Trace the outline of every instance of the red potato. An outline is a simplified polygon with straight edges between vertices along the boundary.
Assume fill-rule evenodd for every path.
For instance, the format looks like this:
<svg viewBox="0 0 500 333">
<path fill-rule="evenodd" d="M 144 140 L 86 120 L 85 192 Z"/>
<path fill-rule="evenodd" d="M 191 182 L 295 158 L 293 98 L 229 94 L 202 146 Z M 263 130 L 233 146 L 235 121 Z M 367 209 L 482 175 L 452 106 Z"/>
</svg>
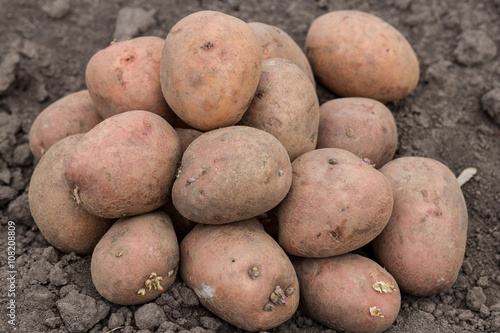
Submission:
<svg viewBox="0 0 500 333">
<path fill-rule="evenodd" d="M 309 317 L 332 329 L 344 332 L 357 333 L 379 333 L 388 329 L 396 319 L 400 309 L 401 301 L 401 295 L 396 280 L 383 268 L 371 259 L 355 254 L 346 254 L 339 256 L 319 259 L 315 258 L 293 258 L 293 262 L 299 281 L 301 298 L 300 307 Z"/>
<path fill-rule="evenodd" d="M 401 157 L 388 163 L 379 170 L 389 179 L 394 196 L 394 206 L 391 218 L 383 232 L 371 244 L 378 262 L 386 268 L 394 277 L 403 291 L 418 296 L 429 296 L 440 292 L 452 286 L 456 280 L 463 262 L 466 244 L 468 218 L 466 204 L 458 182 L 450 169 L 438 161 L 422 157 Z"/>
<path fill-rule="evenodd" d="M 317 149 L 324 148 L 338 148 L 347 150 L 366 160 L 368 163 L 372 164 L 377 168 L 381 167 L 393 158 L 397 148 L 398 138 L 396 122 L 390 110 L 383 104 L 375 100 L 367 98 L 362 98 L 353 97 L 349 98 L 340 98 L 328 101 L 320 106 L 320 115 L 318 135 Z"/>
<path fill-rule="evenodd" d="M 87 133 L 78 145 L 68 162 L 65 174 L 73 195 L 79 204 L 94 215 L 110 218 L 118 218 L 130 215 L 135 215 L 151 211 L 164 205 L 167 201 L 181 155 L 181 147 L 179 137 L 173 128 L 161 117 L 151 112 L 138 110 L 122 113 L 106 119 Z"/>
<path fill-rule="evenodd" d="M 159 115 L 169 122 L 174 121 L 174 114 L 162 95 L 159 75 L 161 54 L 165 43 L 163 39 L 158 37 L 149 36 L 131 39 L 113 44 L 97 52 L 88 62 L 85 74 L 86 84 L 98 112 L 103 118 L 108 118 L 116 114 L 132 110 L 146 110 Z"/>
<path fill-rule="evenodd" d="M 97 111 L 89 94 L 88 90 L 83 90 L 68 95 L 56 101 L 43 110 L 36 118 L 31 127 L 29 134 L 29 143 L 30 149 L 36 160 L 39 160 L 46 151 L 56 142 L 68 136 L 81 133 L 86 133 L 96 125 L 103 120 Z"/>
<path fill-rule="evenodd" d="M 94 286 L 103 297 L 114 303 L 124 305 L 141 304 L 153 300 L 172 285 L 176 278 L 179 262 L 179 245 L 170 218 L 165 212 L 157 210 L 152 212 L 131 217 L 121 218 L 112 226 L 99 242 L 93 251 L 91 263 L 91 273 Z"/>
<path fill-rule="evenodd" d="M 278 326 L 290 318 L 295 312 L 299 303 L 298 280 L 290 260 L 274 239 L 265 232 L 263 226 L 255 219 L 251 219 L 222 225 L 198 225 L 185 237 L 180 246 L 181 253 L 180 276 L 187 285 L 194 290 L 203 305 L 215 314 L 229 323 L 247 331 L 262 331 Z"/>
<path fill-rule="evenodd" d="M 247 109 L 255 93 L 259 80 L 261 70 L 262 54 L 260 45 L 255 35 L 246 23 L 235 17 L 215 11 L 200 11 L 187 16 L 179 21 L 167 35 L 160 68 L 160 75 L 162 90 L 166 100 L 176 114 L 185 122 L 196 129 L 204 131 L 236 124 Z"/>
<path fill-rule="evenodd" d="M 101 218 L 90 214 L 80 206 L 76 202 L 71 196 L 71 189 L 64 176 L 65 167 L 76 146 L 82 138 L 84 134 L 74 134 L 58 141 L 48 149 L 34 169 L 29 188 L 28 197 L 30 210 L 37 226 L 47 241 L 58 250 L 65 253 L 74 252 L 79 255 L 86 255 L 91 253 L 98 242 L 114 222 L 115 220 Z"/>
</svg>

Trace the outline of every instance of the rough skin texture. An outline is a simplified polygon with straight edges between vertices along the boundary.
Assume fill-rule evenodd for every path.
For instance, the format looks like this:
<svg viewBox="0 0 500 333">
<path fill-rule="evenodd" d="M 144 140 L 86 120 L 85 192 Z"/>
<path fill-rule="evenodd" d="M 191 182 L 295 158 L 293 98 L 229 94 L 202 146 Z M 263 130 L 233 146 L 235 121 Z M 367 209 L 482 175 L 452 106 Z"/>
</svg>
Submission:
<svg viewBox="0 0 500 333">
<path fill-rule="evenodd" d="M 38 227 L 48 242 L 57 249 L 65 253 L 74 252 L 81 255 L 90 254 L 99 240 L 114 222 L 114 220 L 105 219 L 92 215 L 85 210 L 70 196 L 71 190 L 64 176 L 65 167 L 78 142 L 82 139 L 83 134 L 76 134 L 62 139 L 56 143 L 44 154 L 34 170 L 31 180 L 28 195 L 30 211 Z"/>
<path fill-rule="evenodd" d="M 317 79 L 337 95 L 345 97 L 366 97 L 375 99 L 383 102 L 395 102 L 401 100 L 414 90 L 419 80 L 419 65 L 418 60 L 411 46 L 402 34 L 393 27 L 381 19 L 371 14 L 357 11 L 334 11 L 322 15 L 315 20 L 309 28 L 306 40 L 306 53 Z"/>
<path fill-rule="evenodd" d="M 179 262 L 179 245 L 170 218 L 165 212 L 157 210 L 152 212 L 136 216 L 119 219 L 100 240 L 92 254 L 91 267 L 92 280 L 97 290 L 103 297 L 116 304 L 128 305 L 145 303 L 154 299 L 169 288 L 176 278 Z M 144 293 L 139 291 L 144 288 Z M 147 282 L 149 278 L 151 285 Z"/>
<path fill-rule="evenodd" d="M 292 62 L 281 58 L 272 58 L 263 61 L 261 76 L 255 97 L 239 124 L 258 128 L 274 135 L 286 148 L 292 161 L 302 154 L 315 149 L 317 139 L 319 119 L 319 103 L 315 89 L 301 69 Z"/>
<path fill-rule="evenodd" d="M 290 187 L 292 178 L 292 169 L 288 154 L 282 144 L 272 135 L 261 130 L 245 126 L 233 126 L 215 130 L 205 133 L 192 142 L 185 152 L 182 158 L 180 173 L 174 183 L 172 191 L 172 199 L 177 210 L 185 217 L 196 222 L 210 224 L 220 224 L 247 219 L 263 213 L 278 205 L 286 195 Z"/>
<path fill-rule="evenodd" d="M 309 152 L 299 157 L 292 163 L 293 171 L 292 185 L 289 193 L 277 208 L 279 228 L 278 238 L 280 244 L 288 254 L 307 257 L 325 257 L 343 254 L 359 248 L 367 244 L 382 232 L 392 213 L 393 197 L 389 183 L 381 173 L 352 153 L 345 150 L 333 148 L 325 148 Z"/>
<path fill-rule="evenodd" d="M 355 254 L 347 254 L 339 256 L 321 259 L 313 258 L 293 258 L 293 262 L 299 281 L 301 297 L 301 309 L 309 316 L 326 326 L 343 332 L 358 333 L 379 333 L 388 329 L 396 319 L 400 309 L 401 299 L 401 294 L 395 279 L 383 268 L 371 259 Z M 383 283 L 374 286 L 378 281 Z M 369 310 L 374 307 L 373 312 Z"/>
<path fill-rule="evenodd" d="M 401 157 L 390 162 L 380 169 L 390 182 L 394 197 L 394 209 L 390 220 L 383 232 L 373 241 L 372 246 L 377 260 L 395 277 L 403 291 L 418 296 L 427 296 L 438 293 L 450 287 L 456 280 L 464 258 L 468 220 L 467 209 L 462 192 L 454 175 L 448 167 L 436 160 L 422 157 Z"/>
<path fill-rule="evenodd" d="M 349 98 L 340 98 L 328 101 L 320 106 L 320 117 L 318 135 L 318 142 L 316 148 L 338 148 L 347 150 L 368 161 L 378 169 L 388 162 L 393 159 L 395 153 L 397 148 L 398 139 L 397 128 L 394 118 L 390 110 L 384 104 L 372 99 L 351 97 Z"/>
<path fill-rule="evenodd" d="M 185 237 L 180 246 L 181 252 L 180 276 L 188 286 L 195 291 L 202 304 L 215 314 L 231 324 L 248 331 L 259 331 L 271 329 L 281 324 L 290 318 L 296 310 L 299 302 L 298 280 L 294 269 L 288 257 L 272 237 L 267 234 L 261 224 L 255 219 L 221 225 L 198 225 Z M 285 294 L 277 300 L 272 295 L 278 285 Z"/>
</svg>

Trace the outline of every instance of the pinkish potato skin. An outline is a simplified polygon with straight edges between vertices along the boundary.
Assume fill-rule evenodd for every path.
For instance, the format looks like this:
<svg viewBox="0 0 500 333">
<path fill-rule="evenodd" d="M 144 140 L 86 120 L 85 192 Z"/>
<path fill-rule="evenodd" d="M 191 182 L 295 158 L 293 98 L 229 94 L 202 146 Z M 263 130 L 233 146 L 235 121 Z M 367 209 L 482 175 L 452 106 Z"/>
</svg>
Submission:
<svg viewBox="0 0 500 333">
<path fill-rule="evenodd" d="M 317 138 L 319 119 L 319 102 L 315 89 L 306 76 L 293 62 L 280 58 L 273 58 L 263 61 L 261 77 L 255 97 L 239 124 L 258 128 L 274 135 L 284 146 L 287 150 L 291 161 L 304 153 L 315 149 Z"/>
<path fill-rule="evenodd" d="M 36 160 L 39 160 L 46 151 L 56 142 L 65 137 L 75 134 L 86 133 L 104 119 L 98 114 L 87 89 L 78 92 L 68 95 L 56 101 L 43 110 L 37 117 L 33 123 L 29 135 L 29 142 L 30 148 Z"/>
<path fill-rule="evenodd" d="M 28 196 L 30 209 L 36 224 L 48 242 L 61 252 L 68 253 L 74 252 L 79 255 L 91 254 L 95 246 L 115 220 L 106 219 L 92 215 L 76 203 L 70 196 L 71 190 L 64 176 L 65 167 L 78 142 L 82 139 L 83 134 L 75 134 L 62 139 L 57 142 L 44 154 L 34 170 L 30 183 Z"/>
<path fill-rule="evenodd" d="M 203 305 L 222 319 L 242 329 L 250 331 L 262 331 L 278 326 L 290 318 L 296 311 L 299 301 L 298 280 L 290 260 L 274 239 L 265 232 L 261 224 L 255 218 L 223 225 L 198 225 L 185 237 L 180 246 L 181 253 L 180 276 L 187 285 L 194 290 Z M 271 297 L 277 286 L 289 292 L 281 299 L 285 304 L 277 304 L 271 301 Z"/>
<path fill-rule="evenodd" d="M 176 278 L 180 258 L 178 242 L 169 216 L 163 211 L 157 210 L 152 212 L 131 217 L 121 218 L 113 225 L 97 244 L 92 255 L 91 268 L 92 280 L 98 292 L 105 298 L 114 303 L 124 305 L 141 304 L 153 300 L 170 287 Z M 152 283 L 150 288 L 146 281 L 156 279 L 151 277 L 152 273 L 156 274 L 159 286 Z M 144 294 L 138 292 L 144 288 Z"/>
<path fill-rule="evenodd" d="M 350 152 L 334 148 L 325 148 L 312 151 L 300 156 L 292 163 L 293 173 L 292 186 L 287 196 L 280 204 L 277 209 L 279 228 L 278 242 L 288 254 L 307 257 L 325 257 L 343 254 L 359 248 L 367 244 L 382 232 L 392 213 L 393 199 L 392 192 L 388 182 L 381 173 Z"/>
<path fill-rule="evenodd" d="M 391 219 L 384 230 L 371 244 L 378 262 L 386 268 L 395 278 L 403 291 L 418 296 L 427 296 L 438 293 L 452 286 L 457 277 L 463 261 L 466 243 L 468 219 L 466 205 L 462 192 L 454 175 L 448 167 L 433 159 L 421 157 L 401 157 L 390 162 L 380 169 L 390 182 L 394 196 L 394 207 Z"/>
<path fill-rule="evenodd" d="M 115 218 L 143 213 L 154 210 L 165 204 L 169 195 L 181 153 L 180 141 L 176 132 L 163 118 L 151 112 L 138 110 L 122 113 L 106 119 L 87 133 L 76 148 L 68 163 L 65 173 L 73 195 L 82 206 L 91 213 L 102 217 Z"/>
<path fill-rule="evenodd" d="M 87 66 L 85 76 L 87 87 L 94 102 L 98 112 L 104 119 L 123 112 L 133 110 L 146 110 L 159 115 L 170 122 L 174 120 L 174 115 L 164 98 L 161 89 L 159 74 L 160 68 L 160 61 L 165 41 L 160 37 L 147 36 L 132 39 L 112 44 L 96 53 L 90 60 Z"/>
<path fill-rule="evenodd" d="M 388 329 L 396 319 L 400 309 L 401 295 L 396 281 L 390 274 L 374 261 L 356 254 L 346 254 L 339 256 L 319 259 L 315 258 L 293 258 L 293 262 L 299 281 L 301 297 L 301 309 L 313 319 L 332 329 L 354 333 L 379 333 Z M 388 285 L 392 285 L 393 289 L 387 288 L 388 293 L 375 290 L 373 286 L 375 282 L 383 282 Z M 370 307 L 375 307 L 381 311 L 381 315 L 372 315 Z"/>
<path fill-rule="evenodd" d="M 367 98 L 362 98 L 353 97 L 349 98 L 340 98 L 328 101 L 320 106 L 320 115 L 317 148 L 338 148 L 347 150 L 362 158 L 366 158 L 372 164 L 377 168 L 381 167 L 393 158 L 397 148 L 397 141 L 398 139 L 397 128 L 394 118 L 390 110 L 383 104 L 375 100 Z"/>
<path fill-rule="evenodd" d="M 252 22 L 248 24 L 257 37 L 261 45 L 262 49 L 263 60 L 271 58 L 281 58 L 286 59 L 296 64 L 306 75 L 315 88 L 315 81 L 313 72 L 310 64 L 306 56 L 298 44 L 283 30 L 275 26 L 257 22 Z"/>
</svg>

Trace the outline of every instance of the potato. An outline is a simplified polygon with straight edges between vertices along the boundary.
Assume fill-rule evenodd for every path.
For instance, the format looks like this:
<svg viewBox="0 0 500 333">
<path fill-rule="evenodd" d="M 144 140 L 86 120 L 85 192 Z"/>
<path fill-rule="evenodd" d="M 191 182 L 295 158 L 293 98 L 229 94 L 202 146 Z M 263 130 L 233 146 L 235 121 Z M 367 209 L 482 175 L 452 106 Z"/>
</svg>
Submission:
<svg viewBox="0 0 500 333">
<path fill-rule="evenodd" d="M 253 331 L 268 330 L 281 324 L 290 318 L 296 311 L 299 301 L 298 279 L 290 260 L 274 239 L 265 232 L 261 224 L 255 218 L 223 225 L 198 225 L 185 237 L 180 246 L 181 255 L 180 276 L 187 285 L 194 290 L 202 304 L 215 314 L 229 323 L 244 330 Z"/>
<path fill-rule="evenodd" d="M 88 62 L 85 74 L 86 85 L 94 102 L 98 112 L 103 118 L 108 118 L 119 113 L 132 110 L 146 110 L 159 115 L 171 123 L 175 116 L 162 95 L 159 76 L 161 55 L 165 43 L 163 39 L 158 37 L 149 36 L 135 38 L 113 44 L 97 52 Z"/>
<path fill-rule="evenodd" d="M 250 218 L 266 212 L 280 203 L 287 193 L 291 185 L 292 173 L 291 163 L 285 148 L 274 136 L 261 130 L 245 126 L 233 126 L 210 131 L 205 133 L 193 141 L 186 150 L 182 158 L 180 173 L 174 183 L 172 191 L 172 198 L 175 208 L 185 217 L 195 222 L 210 224 L 222 224 Z"/>
<path fill-rule="evenodd" d="M 292 62 L 281 58 L 272 58 L 263 61 L 261 78 L 254 98 L 239 124 L 257 128 L 272 134 L 284 145 L 292 161 L 304 153 L 315 149 L 317 138 L 319 119 L 319 104 L 316 92 L 304 72 Z"/>
<path fill-rule="evenodd" d="M 154 299 L 171 286 L 175 280 L 179 263 L 179 245 L 170 218 L 165 212 L 157 210 L 152 212 L 140 215 L 122 218 L 117 221 L 100 240 L 92 254 L 91 269 L 92 280 L 97 291 L 106 299 L 117 304 L 128 305 L 145 303 Z"/>
<path fill-rule="evenodd" d="M 178 212 L 173 204 L 172 200 L 168 200 L 166 204 L 159 208 L 167 213 L 171 219 L 175 232 L 179 241 L 181 241 L 194 227 L 197 223 L 192 221 L 188 219 L 183 216 Z"/>
<path fill-rule="evenodd" d="M 383 20 L 373 15 L 358 11 L 341 10 L 327 13 L 314 20 L 309 29 L 306 39 L 306 53 L 316 77 L 320 82 L 337 95 L 345 97 L 365 97 L 378 100 L 383 103 L 401 100 L 413 91 L 419 80 L 419 65 L 418 60 L 411 46 L 401 33 Z"/>
<path fill-rule="evenodd" d="M 175 128 L 176 131 L 179 137 L 183 153 L 192 142 L 193 141 L 201 135 L 204 133 L 195 129 L 181 128 Z"/>
<path fill-rule="evenodd" d="M 331 100 L 321 105 L 320 110 L 320 115 L 317 148 L 338 148 L 350 151 L 372 164 L 377 168 L 381 167 L 393 158 L 397 148 L 398 140 L 397 127 L 393 116 L 390 110 L 383 104 L 373 99 L 350 97 Z"/>
<path fill-rule="evenodd" d="M 352 153 L 345 150 L 334 148 L 325 148 L 312 151 L 300 156 L 292 163 L 293 177 L 291 188 L 287 196 L 280 204 L 277 209 L 279 227 L 278 237 L 279 243 L 288 254 L 306 257 L 325 257 L 343 254 L 359 248 L 367 244 L 382 232 L 392 213 L 393 197 L 390 186 L 384 175 Z"/>
<path fill-rule="evenodd" d="M 263 60 L 271 58 L 284 58 L 296 64 L 306 75 L 315 87 L 315 81 L 311 66 L 306 56 L 298 44 L 283 30 L 275 26 L 259 22 L 252 22 L 248 24 L 257 37 L 261 45 Z"/>
<path fill-rule="evenodd" d="M 395 278 L 403 291 L 418 296 L 426 296 L 438 293 L 452 286 L 457 277 L 463 261 L 466 244 L 468 218 L 466 205 L 462 192 L 454 175 L 448 167 L 433 159 L 422 157 L 401 157 L 388 163 L 380 169 L 390 182 L 394 196 L 394 206 L 392 216 L 384 231 L 371 243 L 378 262 L 386 268 Z"/>
<path fill-rule="evenodd" d="M 67 253 L 74 252 L 79 255 L 86 255 L 91 253 L 98 242 L 115 220 L 105 219 L 92 215 L 77 204 L 70 194 L 71 190 L 64 176 L 64 171 L 68 160 L 78 143 L 82 138 L 84 134 L 74 134 L 58 141 L 48 149 L 34 169 L 30 182 L 28 196 L 30 210 L 36 224 L 43 235 L 50 244 L 62 252 Z"/>
<path fill-rule="evenodd" d="M 149 111 L 136 110 L 122 113 L 106 119 L 88 132 L 84 136 L 69 159 L 65 174 L 73 195 L 79 204 L 91 213 L 98 216 L 109 218 L 118 218 L 129 215 L 135 215 L 151 211 L 165 204 L 169 195 L 181 155 L 180 141 L 176 132 L 163 118 Z"/>
<path fill-rule="evenodd" d="M 29 134 L 29 143 L 30 149 L 36 160 L 39 160 L 44 153 L 55 143 L 63 138 L 74 134 L 85 133 L 103 120 L 97 112 L 87 89 L 65 96 L 51 104 L 46 108 L 37 116 L 32 125 Z"/>
<path fill-rule="evenodd" d="M 236 124 L 248 107 L 255 93 L 261 72 L 262 54 L 260 45 L 255 35 L 246 23 L 235 17 L 215 11 L 199 11 L 179 20 L 167 35 L 160 66 L 160 75 L 162 90 L 166 100 L 176 114 L 184 121 L 196 129 L 204 131 Z"/>
<path fill-rule="evenodd" d="M 378 333 L 387 330 L 397 318 L 401 302 L 401 295 L 396 281 L 388 272 L 375 262 L 365 257 L 354 254 L 345 254 L 340 256 L 325 258 L 294 258 L 292 262 L 295 268 L 299 281 L 301 298 L 300 307 L 306 315 L 332 329 L 344 332 L 357 333 Z"/>
</svg>

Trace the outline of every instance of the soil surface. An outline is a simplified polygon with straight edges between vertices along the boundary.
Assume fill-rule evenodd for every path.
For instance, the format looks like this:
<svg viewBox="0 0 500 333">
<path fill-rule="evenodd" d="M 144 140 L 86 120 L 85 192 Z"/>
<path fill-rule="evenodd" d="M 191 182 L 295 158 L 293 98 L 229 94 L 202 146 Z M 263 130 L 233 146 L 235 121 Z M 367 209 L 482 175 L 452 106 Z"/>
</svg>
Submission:
<svg viewBox="0 0 500 333">
<path fill-rule="evenodd" d="M 424 156 L 442 161 L 457 175 L 467 167 L 477 167 L 477 175 L 462 187 L 468 205 L 469 227 L 465 260 L 458 279 L 452 288 L 435 296 L 419 298 L 404 294 L 399 316 L 388 332 L 500 332 L 500 326 L 500 124 L 500 60 L 497 50 L 500 44 L 500 1 L 436 0 L 321 0 L 317 1 L 233 0 L 224 1 L 204 0 L 181 0 L 124 1 L 76 0 L 10 1 L 2 0 L 0 6 L 0 259 L 0 332 L 37 332 L 242 332 L 213 315 L 200 304 L 196 296 L 180 279 L 155 301 L 140 306 L 119 306 L 102 299 L 91 283 L 90 256 L 79 257 L 73 254 L 64 254 L 51 247 L 36 228 L 28 207 L 27 190 L 34 165 L 28 144 L 28 134 L 33 120 L 47 106 L 65 95 L 85 88 L 84 74 L 86 65 L 91 56 L 117 38 L 151 35 L 165 37 L 172 26 L 181 18 L 193 12 L 206 9 L 219 10 L 249 22 L 258 21 L 278 26 L 290 34 L 303 47 L 308 28 L 315 17 L 332 10 L 355 9 L 375 14 L 392 24 L 406 36 L 420 60 L 421 76 L 417 90 L 396 105 L 389 104 L 398 124 L 399 136 L 398 156 Z M 333 332 L 298 312 L 292 318 L 270 332 Z M 15 261 L 9 268 L 7 238 L 9 227 L 15 230 Z M 335 97 L 318 84 L 317 89 L 321 104 Z M 10 324 L 8 314 L 15 314 L 15 326 Z"/>
</svg>

